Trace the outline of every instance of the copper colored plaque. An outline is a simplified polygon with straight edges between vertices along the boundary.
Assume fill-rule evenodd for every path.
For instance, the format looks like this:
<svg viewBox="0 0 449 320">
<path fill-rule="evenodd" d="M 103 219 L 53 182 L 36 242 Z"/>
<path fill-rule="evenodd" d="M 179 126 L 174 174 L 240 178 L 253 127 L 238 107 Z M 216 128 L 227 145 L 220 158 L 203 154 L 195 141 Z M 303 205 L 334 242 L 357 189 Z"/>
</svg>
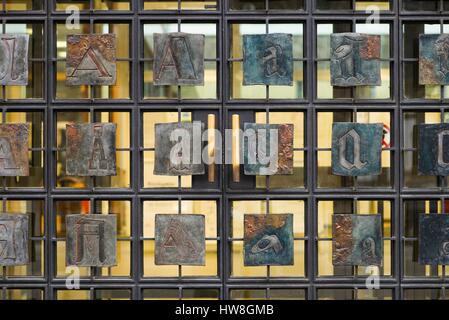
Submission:
<svg viewBox="0 0 449 320">
<path fill-rule="evenodd" d="M 81 35 L 67 35 L 67 66 L 66 71 L 67 85 L 114 85 L 116 82 L 116 38 L 114 34 L 85 34 Z"/>
<path fill-rule="evenodd" d="M 382 265 L 383 250 L 382 227 L 382 220 L 381 215 L 370 215 L 340 214 L 333 215 L 333 265 L 352 266 L 356 265 L 361 266 L 367 266 L 374 265 L 378 266 Z"/>
<path fill-rule="evenodd" d="M 70 124 L 66 125 L 66 145 L 67 149 L 66 156 L 66 174 L 72 176 L 112 176 L 116 175 L 116 125 L 112 123 L 93 123 L 87 124 Z"/>
<path fill-rule="evenodd" d="M 293 214 L 244 214 L 244 266 L 250 266 L 273 265 L 294 265 L 294 260 L 293 222 Z"/>
<path fill-rule="evenodd" d="M 28 144 L 29 142 L 29 124 L 0 124 L 0 176 L 29 176 Z"/>
</svg>

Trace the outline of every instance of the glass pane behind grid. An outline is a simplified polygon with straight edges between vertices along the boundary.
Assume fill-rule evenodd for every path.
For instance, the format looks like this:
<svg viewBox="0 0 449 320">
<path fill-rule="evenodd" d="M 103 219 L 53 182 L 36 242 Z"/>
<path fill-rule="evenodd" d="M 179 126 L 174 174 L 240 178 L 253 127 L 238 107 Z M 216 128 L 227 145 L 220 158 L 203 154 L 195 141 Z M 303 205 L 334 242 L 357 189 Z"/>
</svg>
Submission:
<svg viewBox="0 0 449 320">
<path fill-rule="evenodd" d="M 447 267 L 419 264 L 419 214 L 449 214 L 448 178 L 424 175 L 419 172 L 418 125 L 449 123 L 449 85 L 419 85 L 419 35 L 449 33 L 449 0 L 389 0 L 379 1 L 357 0 L 119 0 L 113 1 L 91 0 L 3 0 L 0 32 L 29 34 L 28 85 L 0 86 L 1 123 L 25 123 L 29 125 L 28 157 L 30 177 L 0 177 L 1 211 L 15 214 L 24 213 L 30 216 L 29 265 L 0 268 L 2 287 L 0 300 L 23 299 L 281 299 L 447 299 Z M 203 121 L 208 129 L 238 129 L 248 122 L 260 124 L 293 124 L 293 175 L 246 176 L 240 159 L 226 165 L 206 166 L 208 174 L 196 176 L 161 176 L 155 174 L 155 124 L 192 121 Z M 73 270 L 66 267 L 66 218 L 68 214 L 117 215 L 117 265 L 112 267 L 84 267 L 79 270 L 82 281 L 80 290 L 67 290 L 61 283 Z M 103 177 L 70 176 L 66 174 L 67 146 L 67 123 L 116 123 L 117 176 Z M 381 174 L 376 176 L 345 177 L 332 175 L 332 123 L 383 123 Z M 154 34 L 169 32 L 205 34 L 204 86 L 154 85 Z M 331 33 L 355 32 L 381 36 L 380 57 L 381 85 L 350 88 L 331 86 Z M 113 85 L 67 85 L 66 69 L 68 34 L 113 33 L 117 36 L 117 82 Z M 293 55 L 293 81 L 291 86 L 243 85 L 243 35 L 292 33 Z M 205 264 L 201 266 L 170 265 L 160 266 L 155 264 L 155 217 L 159 214 L 200 214 L 205 216 Z M 383 264 L 376 268 L 333 265 L 333 217 L 337 214 L 368 215 L 380 214 L 382 221 Z M 244 214 L 278 215 L 285 213 L 293 215 L 293 263 L 289 265 L 244 266 Z M 370 290 L 363 285 L 368 276 L 379 276 L 380 289 Z M 80 12 L 79 26 L 65 22 L 76 7 Z M 230 150 L 238 154 L 239 145 L 230 144 Z"/>
</svg>

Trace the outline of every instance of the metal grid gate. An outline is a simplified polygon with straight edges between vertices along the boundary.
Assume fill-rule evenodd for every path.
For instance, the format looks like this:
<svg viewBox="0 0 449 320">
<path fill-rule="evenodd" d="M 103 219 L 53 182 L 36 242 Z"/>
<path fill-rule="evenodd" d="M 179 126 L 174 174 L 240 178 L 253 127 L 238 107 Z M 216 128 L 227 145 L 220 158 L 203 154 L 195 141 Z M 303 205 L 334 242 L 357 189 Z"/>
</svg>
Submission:
<svg viewBox="0 0 449 320">
<path fill-rule="evenodd" d="M 358 0 L 346 1 L 348 8 L 332 10 L 332 1 L 297 0 L 298 10 L 269 9 L 271 0 L 255 1 L 263 8 L 251 11 L 233 10 L 230 1 L 217 1 L 217 7 L 206 3 L 207 10 L 183 10 L 184 1 L 174 1 L 178 10 L 144 10 L 144 0 L 130 0 L 130 10 L 95 11 L 94 0 L 77 1 L 86 8 L 81 13 L 81 22 L 94 32 L 96 24 L 126 24 L 129 29 L 129 54 L 117 61 L 129 64 L 129 98 L 99 99 L 99 88 L 90 87 L 83 98 L 58 98 L 57 65 L 65 60 L 58 55 L 58 25 L 66 23 L 66 11 L 56 9 L 62 0 L 32 1 L 33 7 L 26 11 L 10 11 L 7 6 L 15 1 L 3 0 L 1 14 L 3 32 L 7 32 L 10 24 L 22 23 L 41 26 L 33 31 L 42 34 L 42 43 L 33 43 L 35 52 L 42 51 L 29 60 L 39 66 L 31 72 L 41 73 L 41 83 L 34 83 L 33 92 L 27 92 L 24 98 L 8 98 L 7 88 L 2 87 L 2 120 L 7 122 L 9 113 L 27 113 L 27 122 L 34 116 L 43 124 L 42 141 L 34 142 L 30 152 L 42 152 L 43 184 L 37 187 L 24 186 L 12 188 L 10 179 L 3 178 L 2 199 L 4 211 L 8 202 L 17 200 L 42 203 L 43 230 L 34 232 L 32 241 L 41 242 L 42 274 L 35 276 L 28 270 L 25 275 L 12 275 L 3 267 L 1 283 L 3 299 L 7 299 L 10 289 L 37 290 L 30 298 L 57 299 L 59 290 L 65 290 L 65 278 L 57 275 L 56 254 L 59 241 L 63 240 L 58 234 L 56 218 L 60 201 L 84 201 L 90 212 L 96 212 L 98 201 L 127 201 L 131 208 L 131 234 L 118 238 L 130 244 L 129 277 L 109 277 L 93 268 L 88 277 L 81 280 L 81 287 L 90 299 L 115 297 L 101 294 L 101 290 L 125 290 L 131 299 L 144 299 L 144 290 L 153 289 L 171 290 L 173 297 L 189 297 L 189 289 L 217 289 L 217 298 L 230 299 L 233 291 L 244 290 L 258 292 L 264 298 L 276 298 L 278 288 L 298 292 L 297 298 L 315 299 L 328 297 L 352 299 L 363 298 L 358 292 L 365 288 L 365 277 L 354 268 L 329 276 L 319 274 L 319 243 L 330 239 L 318 235 L 319 201 L 341 201 L 342 206 L 334 205 L 334 210 L 347 210 L 356 214 L 361 201 L 376 201 L 391 206 L 391 232 L 383 238 L 391 244 L 391 272 L 380 279 L 381 290 L 387 290 L 386 298 L 405 299 L 407 290 L 432 290 L 432 297 L 444 298 L 447 281 L 444 267 L 416 276 L 407 274 L 406 243 L 416 241 L 416 235 L 409 235 L 405 227 L 407 210 L 434 210 L 446 213 L 447 180 L 440 179 L 428 187 L 408 186 L 404 163 L 408 152 L 416 152 L 415 148 L 404 143 L 409 132 L 405 127 L 409 114 L 440 113 L 442 122 L 447 121 L 447 95 L 445 88 L 429 98 L 426 92 L 409 97 L 407 65 L 416 63 L 417 59 L 409 55 L 413 41 L 407 38 L 408 23 L 438 24 L 444 32 L 449 22 L 447 0 L 429 1 L 436 4 L 436 9 L 413 11 L 412 1 L 390 0 L 389 9 L 381 12 L 380 23 L 388 26 L 389 52 L 382 60 L 389 68 L 389 92 L 385 97 L 369 99 L 351 89 L 334 89 L 331 97 L 320 97 L 318 70 L 320 64 L 327 61 L 316 48 L 320 24 L 333 25 L 333 30 L 356 31 L 369 15 L 357 9 Z M 176 112 L 179 120 L 188 111 L 193 119 L 207 119 L 207 114 L 215 114 L 216 128 L 231 128 L 233 115 L 238 113 L 241 122 L 255 119 L 257 112 L 263 113 L 268 121 L 274 112 L 298 112 L 303 115 L 304 144 L 294 150 L 304 154 L 303 188 L 271 188 L 270 179 L 266 179 L 264 186 L 256 188 L 255 180 L 243 176 L 237 185 L 233 180 L 230 166 L 219 167 L 216 181 L 211 183 L 202 178 L 193 178 L 191 188 L 182 188 L 183 183 L 179 177 L 177 188 L 146 188 L 143 181 L 145 152 L 151 152 L 155 149 L 145 146 L 143 135 L 146 112 Z M 178 267 L 178 277 L 144 277 L 144 242 L 149 239 L 143 229 L 144 201 L 176 200 L 180 211 L 184 200 L 211 200 L 216 202 L 216 237 L 207 238 L 217 243 L 216 276 L 184 276 L 182 267 Z M 303 203 L 304 235 L 294 240 L 304 244 L 304 276 L 273 276 L 268 266 L 265 276 L 232 276 L 233 242 L 242 240 L 233 236 L 233 201 L 257 200 L 264 201 L 267 212 L 277 205 L 276 201 L 297 200 Z M 102 182 L 91 177 L 82 189 L 58 187 L 57 177 L 58 153 L 64 150 L 58 143 L 57 121 L 61 112 L 86 112 L 90 121 L 100 120 L 102 112 L 122 112 L 129 115 L 130 138 L 129 145 L 117 150 L 130 153 L 129 187 L 101 188 Z M 176 88 L 170 98 L 152 99 L 144 89 L 144 68 L 152 60 L 144 53 L 143 32 L 145 24 L 176 23 L 179 31 L 185 23 L 215 25 L 216 55 L 205 60 L 216 65 L 216 98 L 185 99 L 181 87 Z M 319 181 L 318 153 L 330 150 L 318 145 L 319 115 L 323 112 L 333 112 L 335 117 L 355 121 L 360 113 L 380 111 L 389 114 L 391 130 L 391 146 L 383 150 L 390 153 L 391 161 L 388 186 L 367 187 L 355 180 L 342 187 L 321 188 Z M 232 24 L 262 24 L 269 33 L 271 24 L 301 24 L 303 33 L 303 54 L 294 59 L 303 69 L 303 90 L 293 98 L 269 98 L 272 93 L 267 85 L 262 98 L 244 99 L 233 96 L 233 65 L 242 60 L 231 55 Z M 321 9 L 321 3 L 331 2 L 330 8 Z M 341 294 L 328 293 L 327 289 Z"/>
</svg>

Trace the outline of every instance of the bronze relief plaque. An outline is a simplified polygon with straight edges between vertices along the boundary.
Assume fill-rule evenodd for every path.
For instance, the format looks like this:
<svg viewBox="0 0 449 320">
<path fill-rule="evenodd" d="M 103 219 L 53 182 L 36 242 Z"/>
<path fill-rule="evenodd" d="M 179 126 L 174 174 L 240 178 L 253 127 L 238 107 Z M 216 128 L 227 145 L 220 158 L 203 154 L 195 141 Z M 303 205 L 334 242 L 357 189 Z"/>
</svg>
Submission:
<svg viewBox="0 0 449 320">
<path fill-rule="evenodd" d="M 66 124 L 66 174 L 70 176 L 112 176 L 116 175 L 116 124 L 110 123 L 80 123 L 76 124 Z"/>
<path fill-rule="evenodd" d="M 338 214 L 333 214 L 333 265 L 338 266 L 382 266 L 383 249 L 382 228 L 382 218 L 380 214 L 374 215 Z"/>
<path fill-rule="evenodd" d="M 196 214 L 157 214 L 155 218 L 155 265 L 205 265 L 205 216 Z"/>
<path fill-rule="evenodd" d="M 26 86 L 28 83 L 28 58 L 29 34 L 0 34 L 0 85 Z"/>
<path fill-rule="evenodd" d="M 101 214 L 75 214 L 66 216 L 66 266 L 101 267 L 116 266 L 117 227 L 116 215 L 112 214 L 105 215 Z"/>
<path fill-rule="evenodd" d="M 14 266 L 29 264 L 29 216 L 26 214 L 18 214 L 0 213 L 0 266 Z"/>
<path fill-rule="evenodd" d="M 29 158 L 28 154 L 29 140 L 29 124 L 0 124 L 0 176 L 29 176 Z"/>
<path fill-rule="evenodd" d="M 381 37 L 378 35 L 372 35 L 357 33 L 338 33 L 331 35 L 331 64 L 330 68 L 331 74 L 331 82 L 332 86 L 348 87 L 353 86 L 381 86 L 380 60 L 381 50 Z"/>
<path fill-rule="evenodd" d="M 427 265 L 449 265 L 449 214 L 437 214 L 434 213 L 430 214 L 419 214 L 419 263 Z"/>
<path fill-rule="evenodd" d="M 114 34 L 83 34 L 79 35 L 67 35 L 67 49 L 66 82 L 68 86 L 83 85 L 114 85 L 116 82 L 116 38 Z"/>
<path fill-rule="evenodd" d="M 419 85 L 449 85 L 449 34 L 421 34 L 419 37 Z"/>
<path fill-rule="evenodd" d="M 205 173 L 205 167 L 202 158 L 202 135 L 204 128 L 204 124 L 198 120 L 193 122 L 187 122 L 163 123 L 155 125 L 155 158 L 154 175 L 176 176 L 191 175 L 201 175 Z"/>
<path fill-rule="evenodd" d="M 294 265 L 294 260 L 293 222 L 293 214 L 244 214 L 244 266 L 250 266 L 273 265 Z"/>
<path fill-rule="evenodd" d="M 204 85 L 204 58 L 205 36 L 201 34 L 191 34 L 178 32 L 176 33 L 166 33 L 162 34 L 158 33 L 154 33 L 154 54 L 153 79 L 154 85 Z"/>
<path fill-rule="evenodd" d="M 244 123 L 244 139 L 243 143 L 244 147 L 244 169 L 245 175 L 289 175 L 293 174 L 293 148 L 294 124 L 266 124 Z"/>
</svg>

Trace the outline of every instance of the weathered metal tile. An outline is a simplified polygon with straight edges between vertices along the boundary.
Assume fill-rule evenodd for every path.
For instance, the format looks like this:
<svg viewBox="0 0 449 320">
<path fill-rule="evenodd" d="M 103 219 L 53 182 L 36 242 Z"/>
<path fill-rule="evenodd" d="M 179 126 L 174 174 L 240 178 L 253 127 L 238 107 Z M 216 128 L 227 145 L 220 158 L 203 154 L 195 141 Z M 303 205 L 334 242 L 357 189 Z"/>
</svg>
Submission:
<svg viewBox="0 0 449 320">
<path fill-rule="evenodd" d="M 369 266 L 371 265 L 382 266 L 383 249 L 382 228 L 382 218 L 380 214 L 374 215 L 337 214 L 336 214 L 333 217 L 333 265 L 354 266 Z"/>
<path fill-rule="evenodd" d="M 449 176 L 449 124 L 420 124 L 418 127 L 418 173 L 424 175 L 428 175 Z"/>
<path fill-rule="evenodd" d="M 79 123 L 75 124 L 66 124 L 66 174 L 70 176 L 111 176 L 116 175 L 116 124 L 110 123 Z"/>
<path fill-rule="evenodd" d="M 180 176 L 187 175 L 202 175 L 205 171 L 204 163 L 202 161 L 202 144 L 201 139 L 204 128 L 204 124 L 199 121 L 187 122 L 163 123 L 155 125 L 155 158 L 154 175 Z"/>
<path fill-rule="evenodd" d="M 244 214 L 244 266 L 250 266 L 273 265 L 294 265 L 294 260 L 293 222 L 293 214 Z"/>
<path fill-rule="evenodd" d="M 421 34 L 419 37 L 419 85 L 449 85 L 449 34 Z"/>
<path fill-rule="evenodd" d="M 0 213 L 0 266 L 11 266 L 24 265 L 29 263 L 29 216 L 26 214 L 16 214 Z"/>
<path fill-rule="evenodd" d="M 419 263 L 429 265 L 449 265 L 449 214 L 419 214 Z"/>
<path fill-rule="evenodd" d="M 100 214 L 75 214 L 66 216 L 66 265 L 69 266 L 71 265 L 89 267 L 104 267 L 117 265 L 116 259 L 117 235 L 117 219 L 115 214 L 110 214 L 106 215 Z"/>
<path fill-rule="evenodd" d="M 292 34 L 287 34 L 275 33 L 273 34 L 243 35 L 243 85 L 282 85 L 293 86 L 293 57 Z"/>
<path fill-rule="evenodd" d="M 155 218 L 155 265 L 205 265 L 205 216 L 197 214 L 157 214 Z"/>
<path fill-rule="evenodd" d="M 356 176 L 377 175 L 381 174 L 381 159 L 383 128 L 383 124 L 369 124 L 353 123 L 335 122 L 332 128 L 332 172 L 334 175 L 349 176 Z"/>
<path fill-rule="evenodd" d="M 356 33 L 339 33 L 331 35 L 331 84 L 334 86 L 346 87 L 353 86 L 381 86 L 380 61 L 380 55 L 381 39 L 379 35 L 372 35 Z"/>
<path fill-rule="evenodd" d="M 294 128 L 293 124 L 268 124 L 244 123 L 244 171 L 246 175 L 288 175 L 293 174 L 293 144 Z"/>
<path fill-rule="evenodd" d="M 66 81 L 67 85 L 114 85 L 116 82 L 116 38 L 115 34 L 81 34 L 77 35 L 67 35 L 67 50 Z"/>
<path fill-rule="evenodd" d="M 175 33 L 154 33 L 154 54 L 153 79 L 154 85 L 204 85 L 204 58 L 205 36 L 201 34 Z"/>
<path fill-rule="evenodd" d="M 28 155 L 29 133 L 29 124 L 0 124 L 0 176 L 29 176 L 29 160 Z"/>
<path fill-rule="evenodd" d="M 28 34 L 0 34 L 0 85 L 7 85 L 26 86 L 28 83 L 28 58 L 29 36 Z"/>
</svg>

